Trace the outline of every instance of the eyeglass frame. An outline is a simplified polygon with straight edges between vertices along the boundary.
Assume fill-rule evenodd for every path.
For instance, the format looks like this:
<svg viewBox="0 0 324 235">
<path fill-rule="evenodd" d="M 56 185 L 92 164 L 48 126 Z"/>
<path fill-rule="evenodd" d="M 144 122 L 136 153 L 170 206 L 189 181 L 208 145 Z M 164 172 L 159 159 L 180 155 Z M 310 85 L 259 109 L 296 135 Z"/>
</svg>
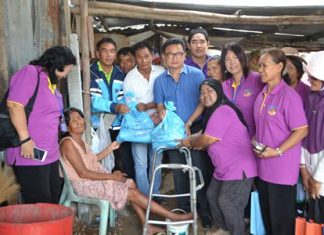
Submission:
<svg viewBox="0 0 324 235">
<path fill-rule="evenodd" d="M 165 53 L 166 58 L 171 59 L 176 58 L 178 59 L 182 57 L 185 53 L 186 52 L 179 51 L 175 53 L 171 52 Z"/>
</svg>

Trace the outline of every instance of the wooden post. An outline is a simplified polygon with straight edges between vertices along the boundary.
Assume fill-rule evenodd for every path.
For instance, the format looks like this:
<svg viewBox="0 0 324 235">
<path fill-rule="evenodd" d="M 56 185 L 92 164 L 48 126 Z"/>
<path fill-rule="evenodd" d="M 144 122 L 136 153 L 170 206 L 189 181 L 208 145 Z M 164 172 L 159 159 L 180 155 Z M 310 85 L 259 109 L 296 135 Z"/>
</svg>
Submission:
<svg viewBox="0 0 324 235">
<path fill-rule="evenodd" d="M 3 1 L 0 1 L 0 58 L 3 58 L 1 59 L 0 68 L 0 99 L 2 100 L 3 97 L 7 89 L 8 85 L 9 76 L 8 72 L 7 53 L 6 48 L 5 29 L 4 13 L 5 9 L 4 10 L 5 5 L 4 5 Z"/>
<path fill-rule="evenodd" d="M 80 3 L 81 26 L 81 39 L 82 37 L 81 46 L 81 51 L 82 55 L 81 59 L 82 63 L 83 87 L 83 97 L 84 113 L 86 125 L 85 138 L 87 143 L 91 144 L 91 128 L 90 119 L 91 113 L 90 109 L 91 105 L 90 88 L 90 75 L 89 54 L 88 31 L 88 0 L 81 0 Z"/>
</svg>

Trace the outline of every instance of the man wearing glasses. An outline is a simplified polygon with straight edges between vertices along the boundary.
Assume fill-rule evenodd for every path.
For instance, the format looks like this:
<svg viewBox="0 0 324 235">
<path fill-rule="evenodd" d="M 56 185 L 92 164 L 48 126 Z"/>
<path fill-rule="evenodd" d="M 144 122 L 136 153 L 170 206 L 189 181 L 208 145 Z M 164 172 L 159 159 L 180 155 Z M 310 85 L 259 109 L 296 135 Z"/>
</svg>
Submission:
<svg viewBox="0 0 324 235">
<path fill-rule="evenodd" d="M 186 123 L 189 118 L 196 108 L 199 101 L 199 86 L 205 78 L 201 70 L 184 64 L 186 54 L 185 51 L 185 44 L 182 39 L 172 38 L 166 41 L 162 47 L 162 57 L 167 70 L 157 77 L 154 86 L 154 101 L 157 105 L 157 110 L 161 119 L 163 119 L 165 115 L 165 111 L 164 102 L 169 101 L 173 101 L 176 108 L 176 114 Z M 197 192 L 197 197 L 199 205 L 199 213 L 204 227 L 208 228 L 212 226 L 210 215 L 209 207 L 206 195 L 206 191 L 212 175 L 211 162 L 205 151 L 200 151 L 192 150 L 191 153 L 193 166 L 199 167 L 203 175 L 205 184 L 203 188 Z M 188 175 L 183 173 L 182 170 L 173 170 L 174 178 L 175 188 L 176 194 L 189 193 L 189 180 Z M 169 159 L 171 163 L 177 163 L 186 164 L 184 156 L 175 150 L 169 150 L 168 153 Z M 183 197 L 178 200 L 179 207 L 187 211 L 190 211 L 189 197 Z M 195 133 L 201 129 L 200 123 L 197 123 L 191 126 L 191 133 Z"/>
<path fill-rule="evenodd" d="M 206 78 L 208 77 L 207 72 L 207 63 L 209 58 L 210 58 L 207 54 L 208 49 L 209 45 L 208 33 L 204 28 L 200 27 L 191 30 L 188 36 L 188 41 L 187 46 L 191 53 L 191 56 L 189 57 L 185 60 L 185 64 L 195 67 L 202 70 Z"/>
</svg>

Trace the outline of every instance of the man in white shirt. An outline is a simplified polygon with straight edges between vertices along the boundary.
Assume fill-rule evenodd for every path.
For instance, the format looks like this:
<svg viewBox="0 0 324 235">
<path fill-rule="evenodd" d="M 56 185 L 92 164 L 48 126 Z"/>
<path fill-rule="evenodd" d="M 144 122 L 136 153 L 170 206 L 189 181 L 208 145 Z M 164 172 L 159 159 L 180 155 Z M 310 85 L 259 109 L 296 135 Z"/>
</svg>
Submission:
<svg viewBox="0 0 324 235">
<path fill-rule="evenodd" d="M 156 105 L 153 100 L 154 100 L 153 90 L 155 79 L 165 70 L 162 66 L 152 65 L 153 55 L 153 49 L 146 42 L 142 41 L 134 45 L 133 48 L 136 64 L 135 68 L 129 71 L 124 81 L 123 85 L 124 95 L 131 90 L 135 95 L 135 97 L 138 104 L 137 107 L 138 110 L 147 112 L 155 123 L 159 122 L 157 113 L 156 112 Z M 135 166 L 135 172 L 136 182 L 139 189 L 143 194 L 148 195 L 149 193 L 149 180 L 148 171 L 150 175 L 152 171 L 152 162 L 154 154 L 151 144 L 132 143 L 132 150 Z M 159 171 L 156 176 L 154 184 L 153 193 L 159 193 L 159 190 L 161 182 L 161 172 Z M 161 165 L 161 155 L 157 157 L 156 166 Z"/>
</svg>

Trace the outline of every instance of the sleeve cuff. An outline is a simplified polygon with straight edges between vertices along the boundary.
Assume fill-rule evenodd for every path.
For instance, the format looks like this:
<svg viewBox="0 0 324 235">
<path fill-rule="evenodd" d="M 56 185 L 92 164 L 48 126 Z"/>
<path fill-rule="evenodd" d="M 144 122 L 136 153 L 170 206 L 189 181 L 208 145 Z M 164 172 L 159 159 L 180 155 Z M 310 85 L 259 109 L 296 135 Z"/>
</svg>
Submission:
<svg viewBox="0 0 324 235">
<path fill-rule="evenodd" d="M 110 106 L 110 110 L 112 113 L 116 113 L 116 110 L 115 109 L 117 105 L 118 104 L 114 102 L 113 103 L 112 102 Z"/>
</svg>

